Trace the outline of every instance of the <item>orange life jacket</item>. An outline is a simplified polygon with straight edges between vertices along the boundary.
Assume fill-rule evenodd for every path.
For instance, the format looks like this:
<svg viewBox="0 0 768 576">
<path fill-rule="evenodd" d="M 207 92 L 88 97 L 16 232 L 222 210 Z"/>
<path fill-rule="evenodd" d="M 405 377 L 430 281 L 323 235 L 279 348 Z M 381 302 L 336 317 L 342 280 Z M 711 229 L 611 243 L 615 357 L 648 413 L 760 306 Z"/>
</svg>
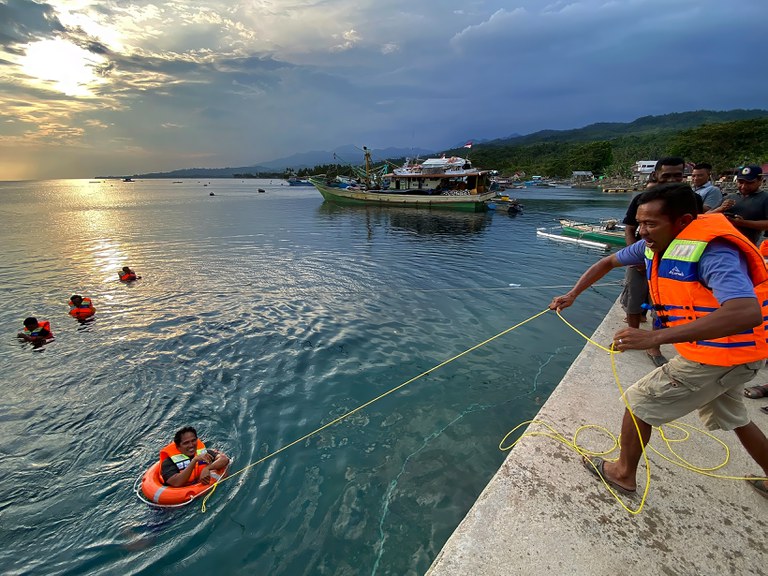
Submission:
<svg viewBox="0 0 768 576">
<path fill-rule="evenodd" d="M 191 460 L 189 457 L 181 453 L 173 440 L 160 450 L 159 457 L 161 466 L 167 457 L 172 460 L 180 472 L 184 470 L 188 467 Z M 208 464 L 199 462 L 189 479 L 187 483 L 193 483 L 198 481 L 203 467 Z M 197 442 L 196 450 L 198 454 L 203 454 L 207 452 L 206 447 L 198 437 Z"/>
<path fill-rule="evenodd" d="M 53 338 L 53 334 L 50 329 L 50 321 L 39 321 L 37 327 L 33 330 L 29 330 L 25 325 L 24 331 L 28 336 L 35 337 L 39 337 L 40 333 L 43 329 L 48 330 L 49 334 L 48 339 Z"/>
<path fill-rule="evenodd" d="M 136 280 L 137 278 L 136 274 L 133 272 L 127 272 L 129 273 L 124 273 L 120 275 L 120 280 L 126 282 Z"/>
<path fill-rule="evenodd" d="M 90 298 L 84 297 L 80 305 L 76 306 L 73 304 L 71 300 L 67 303 L 70 307 L 69 314 L 77 318 L 85 318 L 90 316 L 95 313 L 95 309 Z"/>
<path fill-rule="evenodd" d="M 760 253 L 762 254 L 765 259 L 768 259 L 768 239 L 762 242 L 759 248 Z"/>
<path fill-rule="evenodd" d="M 719 238 L 727 241 L 741 252 L 747 262 L 748 272 L 761 308 L 763 322 L 753 329 L 718 339 L 673 344 L 679 354 L 690 361 L 719 366 L 730 366 L 762 360 L 768 358 L 768 347 L 766 325 L 768 318 L 768 272 L 764 259 L 756 247 L 721 214 L 698 215 L 671 243 L 663 255 L 655 254 L 646 248 L 646 260 L 651 296 L 662 328 L 686 324 L 721 308 L 711 290 L 702 283 L 699 274 L 699 261 L 707 245 L 713 240 Z"/>
</svg>

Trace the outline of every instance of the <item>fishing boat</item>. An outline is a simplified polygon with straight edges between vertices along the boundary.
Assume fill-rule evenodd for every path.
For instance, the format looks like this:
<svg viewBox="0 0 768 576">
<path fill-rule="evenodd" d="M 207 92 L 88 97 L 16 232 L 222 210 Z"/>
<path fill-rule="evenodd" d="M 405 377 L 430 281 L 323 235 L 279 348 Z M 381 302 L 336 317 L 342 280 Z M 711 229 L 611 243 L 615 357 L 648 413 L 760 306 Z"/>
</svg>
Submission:
<svg viewBox="0 0 768 576">
<path fill-rule="evenodd" d="M 626 243 L 623 226 L 619 225 L 616 220 L 605 220 L 595 224 L 579 222 L 561 219 L 560 222 L 563 235 L 575 238 L 594 241 L 608 244 L 614 246 L 619 246 L 624 247 Z"/>
<path fill-rule="evenodd" d="M 365 170 L 353 168 L 357 178 L 353 180 L 333 178 L 324 175 L 311 177 L 310 181 L 327 201 L 350 204 L 370 204 L 449 209 L 476 212 L 487 210 L 486 201 L 496 196 L 490 185 L 491 171 L 473 168 L 468 159 L 456 157 L 428 159 L 420 162 L 407 159 L 404 165 L 388 173 L 385 167 L 377 169 L 371 167 L 370 152 L 364 146 L 365 158 Z"/>
</svg>

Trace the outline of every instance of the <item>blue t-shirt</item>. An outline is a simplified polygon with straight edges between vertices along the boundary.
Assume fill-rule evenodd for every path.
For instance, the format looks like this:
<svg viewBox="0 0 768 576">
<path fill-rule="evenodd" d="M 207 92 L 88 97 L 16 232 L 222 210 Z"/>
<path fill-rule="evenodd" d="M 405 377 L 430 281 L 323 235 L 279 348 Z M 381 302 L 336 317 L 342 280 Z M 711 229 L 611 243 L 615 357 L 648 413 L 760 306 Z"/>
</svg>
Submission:
<svg viewBox="0 0 768 576">
<path fill-rule="evenodd" d="M 711 289 L 720 306 L 730 299 L 741 298 L 756 298 L 754 287 L 749 275 L 747 262 L 741 251 L 726 240 L 715 239 L 706 246 L 699 262 L 699 276 L 703 284 Z M 618 251 L 616 256 L 620 263 L 625 266 L 639 265 L 645 263 L 644 255 L 646 244 L 643 239 Z"/>
</svg>

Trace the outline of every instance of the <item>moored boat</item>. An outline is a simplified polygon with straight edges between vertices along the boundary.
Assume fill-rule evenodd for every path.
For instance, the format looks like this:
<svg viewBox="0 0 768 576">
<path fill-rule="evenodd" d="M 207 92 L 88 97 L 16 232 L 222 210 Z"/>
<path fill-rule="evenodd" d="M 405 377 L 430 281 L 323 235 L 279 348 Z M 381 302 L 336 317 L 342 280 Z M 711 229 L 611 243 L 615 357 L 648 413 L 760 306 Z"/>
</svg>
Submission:
<svg viewBox="0 0 768 576">
<path fill-rule="evenodd" d="M 309 180 L 301 179 L 297 177 L 290 177 L 286 180 L 290 186 L 312 186 L 313 184 Z"/>
<path fill-rule="evenodd" d="M 407 160 L 405 164 L 389 173 L 370 169 L 370 152 L 365 148 L 366 171 L 359 171 L 358 178 L 352 182 L 321 176 L 311 177 L 310 181 L 327 201 L 352 204 L 371 204 L 450 209 L 477 212 L 487 210 L 486 201 L 496 196 L 490 185 L 490 171 L 473 168 L 467 159 L 457 157 L 428 159 L 420 163 Z"/>
<path fill-rule="evenodd" d="M 605 243 L 614 246 L 625 246 L 626 242 L 623 228 L 619 226 L 616 220 L 608 220 L 595 224 L 586 223 L 567 220 L 560 220 L 563 235 L 575 238 Z"/>
</svg>

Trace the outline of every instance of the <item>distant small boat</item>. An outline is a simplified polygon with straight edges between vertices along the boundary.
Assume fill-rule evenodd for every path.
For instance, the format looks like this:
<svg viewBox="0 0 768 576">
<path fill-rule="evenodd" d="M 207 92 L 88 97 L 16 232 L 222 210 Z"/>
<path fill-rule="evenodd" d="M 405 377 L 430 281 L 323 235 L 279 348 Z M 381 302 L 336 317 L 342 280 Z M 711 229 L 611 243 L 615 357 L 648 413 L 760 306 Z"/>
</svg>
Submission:
<svg viewBox="0 0 768 576">
<path fill-rule="evenodd" d="M 209 196 L 215 196 L 215 194 L 212 190 L 209 194 Z"/>
<path fill-rule="evenodd" d="M 122 179 L 123 182 L 134 182 L 133 178 L 127 177 Z"/>
<path fill-rule="evenodd" d="M 174 181 L 173 184 L 178 184 L 182 183 L 182 181 Z"/>
<path fill-rule="evenodd" d="M 295 177 L 291 177 L 287 179 L 287 181 L 290 186 L 313 186 L 312 182 Z"/>
<path fill-rule="evenodd" d="M 258 192 L 261 193 L 265 193 L 265 190 L 261 188 L 258 188 Z"/>
</svg>

